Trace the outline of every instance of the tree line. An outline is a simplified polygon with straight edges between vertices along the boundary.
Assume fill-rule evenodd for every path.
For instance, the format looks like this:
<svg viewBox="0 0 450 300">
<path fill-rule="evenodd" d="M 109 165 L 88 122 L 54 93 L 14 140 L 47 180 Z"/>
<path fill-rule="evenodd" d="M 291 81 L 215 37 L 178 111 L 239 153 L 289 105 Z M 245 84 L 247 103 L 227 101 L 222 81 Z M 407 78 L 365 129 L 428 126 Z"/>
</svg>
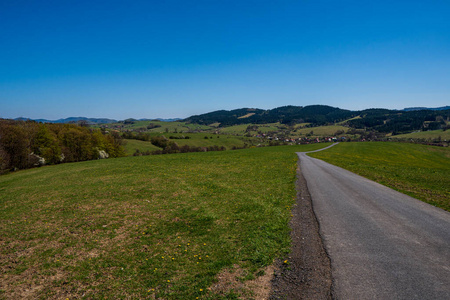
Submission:
<svg viewBox="0 0 450 300">
<path fill-rule="evenodd" d="M 68 162 L 76 162 L 111 157 L 115 157 L 126 156 L 122 144 L 122 139 L 119 134 L 114 132 L 110 133 L 100 130 L 74 124 L 63 124 L 41 123 L 34 121 L 20 121 L 0 119 L 0 173 L 21 169 L 25 169 L 46 164 L 56 164 Z"/>
</svg>

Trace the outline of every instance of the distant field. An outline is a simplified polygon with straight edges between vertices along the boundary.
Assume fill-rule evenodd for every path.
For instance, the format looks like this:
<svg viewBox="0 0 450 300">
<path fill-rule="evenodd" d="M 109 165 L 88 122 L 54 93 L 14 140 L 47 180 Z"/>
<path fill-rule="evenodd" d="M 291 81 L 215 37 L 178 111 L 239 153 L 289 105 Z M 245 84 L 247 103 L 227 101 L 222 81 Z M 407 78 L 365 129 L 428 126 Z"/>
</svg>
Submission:
<svg viewBox="0 0 450 300">
<path fill-rule="evenodd" d="M 337 124 L 337 125 L 341 125 L 345 124 L 349 121 L 357 119 L 361 119 L 361 116 L 357 116 L 352 118 L 351 118 L 338 123 Z"/>
<path fill-rule="evenodd" d="M 124 147 L 127 154 L 128 155 L 132 155 L 136 150 L 137 149 L 141 151 L 142 152 L 150 151 L 161 150 L 161 148 L 155 146 L 149 142 L 137 140 L 129 139 L 125 139 L 126 143 Z"/>
<path fill-rule="evenodd" d="M 321 126 L 317 127 L 305 128 L 297 129 L 295 133 L 298 134 L 304 135 L 309 134 L 313 131 L 312 136 L 334 136 L 337 131 L 340 131 L 347 132 L 348 128 L 348 127 L 337 125 L 332 125 L 328 126 Z"/>
<path fill-rule="evenodd" d="M 246 133 L 246 130 L 248 126 L 256 126 L 258 130 L 254 131 L 249 132 L 252 134 L 257 134 L 259 130 L 261 133 L 276 132 L 280 131 L 280 127 L 285 127 L 285 126 L 278 123 L 272 123 L 270 124 L 247 124 L 237 125 L 220 128 L 220 133 L 227 134 L 237 134 L 242 135 Z"/>
<path fill-rule="evenodd" d="M 150 135 L 163 135 L 171 141 L 176 143 L 180 146 L 187 145 L 191 147 L 207 147 L 214 146 L 225 147 L 226 150 L 230 150 L 234 148 L 244 148 L 245 146 L 249 147 L 260 144 L 265 141 L 251 137 L 249 138 L 241 136 L 225 135 L 219 135 L 208 133 L 168 133 L 160 134 L 153 133 Z M 137 149 L 141 152 L 160 150 L 162 149 L 153 145 L 150 142 L 130 139 L 125 139 L 126 143 L 124 147 L 127 155 L 133 155 Z M 189 137 L 189 139 L 170 139 L 170 137 Z"/>
<path fill-rule="evenodd" d="M 431 140 L 438 139 L 440 136 L 443 142 L 444 140 L 449 141 L 450 141 L 450 130 L 442 131 L 444 130 L 435 130 L 431 131 L 425 131 L 415 132 L 407 134 L 404 134 L 392 136 L 393 139 L 397 138 L 402 139 L 426 139 Z"/>
<path fill-rule="evenodd" d="M 342 143 L 325 151 L 309 154 L 313 157 L 319 158 L 333 164 L 344 168 L 416 198 L 450 211 L 450 148 L 400 143 L 364 142 L 366 143 Z"/>
<path fill-rule="evenodd" d="M 261 131 L 263 133 L 273 132 L 277 132 L 279 129 L 280 124 L 278 123 L 276 124 L 270 124 L 258 125 L 258 131 Z"/>
<path fill-rule="evenodd" d="M 224 135 L 219 135 L 204 133 L 197 133 L 195 134 L 182 134 L 185 136 L 189 136 L 191 139 L 173 139 L 172 141 L 176 142 L 179 146 L 186 145 L 195 147 L 224 146 L 228 151 L 234 147 L 240 148 L 246 145 L 250 146 L 259 142 L 255 139 L 240 136 Z M 167 136 L 177 136 L 176 134 L 166 135 Z"/>
<path fill-rule="evenodd" d="M 199 130 L 212 130 L 213 127 L 203 125 L 184 123 L 186 122 L 174 122 L 152 121 L 134 121 L 134 123 L 132 124 L 115 123 L 106 125 L 110 128 L 112 128 L 115 126 L 121 126 L 122 130 L 142 130 L 146 132 L 162 133 L 185 132 Z M 152 126 L 156 125 L 161 127 L 151 128 L 147 128 L 151 124 Z"/>
<path fill-rule="evenodd" d="M 240 125 L 237 125 L 220 128 L 220 133 L 227 134 L 244 134 L 247 128 L 250 124 L 244 124 Z"/>
<path fill-rule="evenodd" d="M 251 284 L 261 287 L 253 279 L 260 280 L 275 258 L 285 255 L 290 246 L 288 222 L 291 208 L 295 201 L 295 173 L 297 158 L 294 151 L 306 151 L 326 146 L 317 144 L 305 146 L 268 147 L 233 151 L 133 157 L 64 164 L 21 171 L 0 177 L 0 298 L 13 299 L 182 299 L 222 299 L 253 298 Z"/>
</svg>

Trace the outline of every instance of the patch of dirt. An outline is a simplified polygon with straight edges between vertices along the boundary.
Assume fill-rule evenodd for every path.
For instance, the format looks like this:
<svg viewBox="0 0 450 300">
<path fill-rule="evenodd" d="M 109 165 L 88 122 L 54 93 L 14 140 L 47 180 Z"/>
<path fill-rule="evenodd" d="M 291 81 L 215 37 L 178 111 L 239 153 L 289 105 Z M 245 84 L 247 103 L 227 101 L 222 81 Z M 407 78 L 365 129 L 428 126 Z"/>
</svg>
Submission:
<svg viewBox="0 0 450 300">
<path fill-rule="evenodd" d="M 212 291 L 224 295 L 226 295 L 231 292 L 238 294 L 246 299 L 264 300 L 269 298 L 271 282 L 274 272 L 274 266 L 272 265 L 265 268 L 256 273 L 263 274 L 254 279 L 244 281 L 239 278 L 245 277 L 245 271 L 235 264 L 232 269 L 226 269 L 218 275 L 218 282 L 208 289 Z"/>
<path fill-rule="evenodd" d="M 311 197 L 307 188 L 307 183 L 301 172 L 300 167 L 297 167 L 297 202 L 292 211 L 293 216 L 290 224 L 291 228 L 292 248 L 290 253 L 285 260 L 280 260 L 275 263 L 276 269 L 272 283 L 272 291 L 269 298 L 273 300 L 280 299 L 332 299 L 332 290 L 331 267 L 330 260 L 324 248 L 319 232 L 319 226 L 315 215 L 313 211 Z"/>
</svg>

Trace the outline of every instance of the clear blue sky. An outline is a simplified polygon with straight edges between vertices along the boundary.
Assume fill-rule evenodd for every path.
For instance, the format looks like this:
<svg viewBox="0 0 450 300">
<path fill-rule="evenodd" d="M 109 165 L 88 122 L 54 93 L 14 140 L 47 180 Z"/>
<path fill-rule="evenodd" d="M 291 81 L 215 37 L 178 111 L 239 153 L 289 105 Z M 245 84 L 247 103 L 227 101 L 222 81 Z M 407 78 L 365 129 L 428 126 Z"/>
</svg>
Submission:
<svg viewBox="0 0 450 300">
<path fill-rule="evenodd" d="M 438 107 L 450 104 L 450 0 L 373 1 L 323 0 L 286 1 L 168 0 L 131 1 L 59 0 L 54 1 L 0 0 L 0 117 L 7 118 L 25 117 L 55 119 L 73 116 L 102 117 L 121 119 L 129 118 L 184 117 L 216 110 L 249 107 L 267 109 L 285 105 L 299 105 L 323 104 L 354 110 L 377 107 L 397 109 L 414 106 Z"/>
</svg>

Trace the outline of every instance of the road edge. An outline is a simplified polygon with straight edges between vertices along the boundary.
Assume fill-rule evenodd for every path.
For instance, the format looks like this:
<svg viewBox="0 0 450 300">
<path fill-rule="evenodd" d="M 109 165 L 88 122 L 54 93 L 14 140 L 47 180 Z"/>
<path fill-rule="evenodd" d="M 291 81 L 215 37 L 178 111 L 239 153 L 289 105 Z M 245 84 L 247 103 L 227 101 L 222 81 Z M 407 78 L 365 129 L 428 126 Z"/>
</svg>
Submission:
<svg viewBox="0 0 450 300">
<path fill-rule="evenodd" d="M 332 292 L 331 262 L 323 244 L 318 221 L 314 212 L 311 197 L 307 187 L 307 183 L 301 171 L 301 161 L 300 156 L 297 165 L 297 178 L 296 182 L 297 198 L 296 203 L 292 209 L 292 217 L 290 222 L 292 243 L 291 250 L 288 256 L 285 260 L 278 260 L 275 262 L 276 268 L 272 282 L 272 291 L 269 298 L 273 300 L 284 299 L 333 299 Z"/>
</svg>

